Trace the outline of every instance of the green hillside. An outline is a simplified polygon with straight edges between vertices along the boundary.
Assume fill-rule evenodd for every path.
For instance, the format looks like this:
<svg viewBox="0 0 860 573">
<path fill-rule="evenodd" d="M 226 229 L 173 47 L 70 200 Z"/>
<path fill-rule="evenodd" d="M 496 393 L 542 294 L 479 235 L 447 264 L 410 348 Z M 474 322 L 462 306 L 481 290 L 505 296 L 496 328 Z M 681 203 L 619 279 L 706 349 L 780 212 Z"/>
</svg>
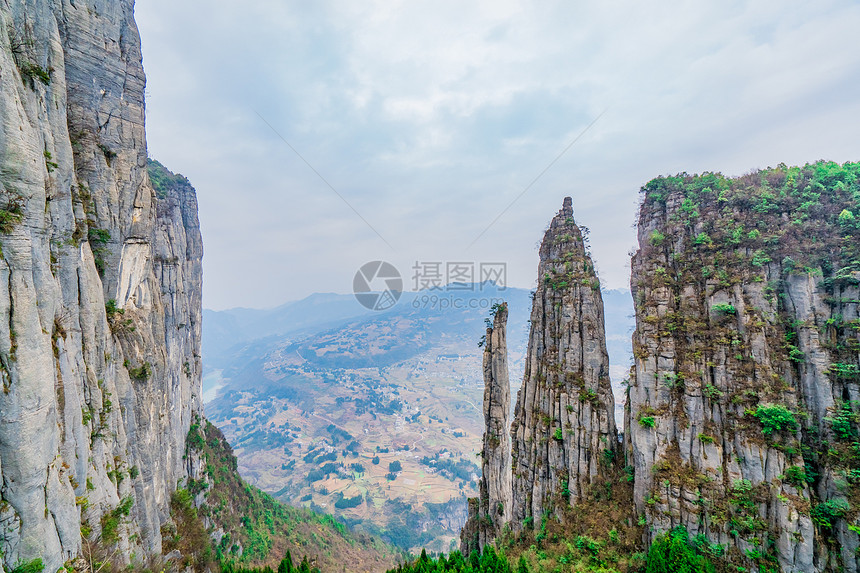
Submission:
<svg viewBox="0 0 860 573">
<path fill-rule="evenodd" d="M 188 432 L 187 457 L 193 465 L 200 461 L 200 471 L 175 493 L 171 502 L 171 522 L 162 528 L 165 554 L 177 549 L 182 553 L 184 561 L 182 565 L 201 572 L 217 563 L 224 570 L 272 567 L 276 569 L 288 553 L 298 560 L 307 558 L 308 564 L 325 572 L 344 571 L 344 564 L 350 564 L 348 571 L 378 572 L 394 564 L 397 553 L 378 539 L 360 533 L 354 534 L 333 517 L 286 505 L 245 482 L 238 474 L 236 458 L 221 431 L 207 420 L 199 419 Z"/>
</svg>

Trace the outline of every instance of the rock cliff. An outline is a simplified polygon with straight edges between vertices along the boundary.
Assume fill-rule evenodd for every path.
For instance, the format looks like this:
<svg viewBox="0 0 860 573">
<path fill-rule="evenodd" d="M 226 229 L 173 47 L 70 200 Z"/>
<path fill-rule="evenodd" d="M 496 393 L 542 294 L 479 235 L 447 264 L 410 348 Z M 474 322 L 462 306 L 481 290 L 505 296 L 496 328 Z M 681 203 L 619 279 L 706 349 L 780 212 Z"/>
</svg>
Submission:
<svg viewBox="0 0 860 573">
<path fill-rule="evenodd" d="M 821 162 L 801 168 L 778 167 L 731 180 L 715 174 L 659 178 L 644 186 L 638 233 L 640 247 L 633 260 L 632 284 L 636 307 L 635 366 L 629 390 L 625 433 L 630 459 L 634 467 L 636 511 L 648 522 L 647 541 L 673 526 L 684 525 L 691 535 L 704 535 L 713 557 L 750 570 L 815 571 L 857 571 L 860 460 L 857 423 L 860 401 L 860 332 L 858 316 L 860 274 L 859 165 Z"/>
<path fill-rule="evenodd" d="M 171 182 L 156 192 L 149 180 L 144 125 L 144 76 L 132 0 L 35 0 L 0 3 L 0 347 L 0 553 L 6 568 L 41 558 L 47 571 L 57 571 L 65 561 L 92 550 L 116 547 L 120 559 L 142 558 L 162 552 L 161 526 L 168 514 L 169 499 L 178 482 L 186 476 L 185 441 L 194 414 L 200 411 L 201 243 L 193 188 Z"/>
<path fill-rule="evenodd" d="M 484 340 L 483 371 L 485 386 L 483 404 L 485 427 L 482 451 L 482 477 L 479 484 L 479 498 L 469 500 L 469 518 L 461 534 L 461 551 L 466 554 L 474 550 L 480 551 L 497 537 L 506 523 L 510 522 L 512 503 L 511 478 L 511 445 L 509 433 L 510 401 L 510 385 L 508 369 L 506 330 L 508 311 L 506 304 L 502 304 L 494 309 L 493 325 L 487 328 Z"/>
<path fill-rule="evenodd" d="M 575 535 L 580 554 L 563 544 L 565 560 L 606 556 L 621 566 L 619 539 L 635 535 L 639 549 L 649 549 L 647 567 L 661 571 L 679 559 L 695 570 L 705 570 L 704 559 L 717 563 L 721 570 L 776 571 L 857 571 L 860 566 L 860 297 L 860 163 L 820 162 L 800 167 L 779 166 L 733 179 L 710 173 L 656 178 L 644 187 L 638 227 L 639 247 L 633 258 L 631 282 L 635 305 L 634 364 L 628 386 L 623 447 L 616 446 L 603 337 L 602 307 L 592 267 L 573 219 L 569 199 L 552 223 L 541 246 L 540 285 L 535 293 L 525 375 L 512 426 L 513 485 L 512 530 L 522 531 L 527 554 L 546 541 L 547 518 L 536 535 L 523 525 L 553 513 L 558 519 L 554 536 Z M 617 502 L 610 522 L 588 526 L 588 535 L 606 535 L 589 547 L 581 524 L 609 501 Z M 632 509 L 617 505 L 618 496 L 632 500 Z M 541 562 L 550 557 L 544 548 L 533 557 Z M 571 500 L 570 514 L 559 499 Z M 594 488 L 599 476 L 606 491 Z M 623 564 L 636 569 L 635 560 Z"/>
<path fill-rule="evenodd" d="M 587 253 L 581 230 L 574 221 L 571 198 L 565 198 L 562 210 L 553 219 L 541 245 L 537 288 L 533 298 L 530 332 L 523 384 L 518 394 L 511 431 L 512 441 L 513 500 L 511 518 L 514 532 L 522 529 L 524 521 L 541 517 L 547 511 L 560 515 L 564 507 L 581 499 L 588 487 L 614 458 L 618 445 L 614 417 L 614 401 L 610 385 L 608 357 L 606 348 L 602 296 L 592 260 Z"/>
</svg>

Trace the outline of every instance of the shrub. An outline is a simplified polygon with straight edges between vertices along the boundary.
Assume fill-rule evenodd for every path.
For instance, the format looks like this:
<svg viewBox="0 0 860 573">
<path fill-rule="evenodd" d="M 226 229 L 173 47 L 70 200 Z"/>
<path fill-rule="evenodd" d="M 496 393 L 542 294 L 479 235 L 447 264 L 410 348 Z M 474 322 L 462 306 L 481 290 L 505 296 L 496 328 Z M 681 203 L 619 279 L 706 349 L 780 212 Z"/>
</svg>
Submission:
<svg viewBox="0 0 860 573">
<path fill-rule="evenodd" d="M 799 489 L 804 487 L 809 480 L 804 467 L 798 466 L 791 466 L 786 469 L 784 480 L 788 483 Z"/>
<path fill-rule="evenodd" d="M 694 244 L 698 246 L 703 245 L 711 245 L 712 241 L 706 233 L 702 232 L 697 235 L 694 240 Z"/>
<path fill-rule="evenodd" d="M 108 544 L 115 544 L 119 539 L 119 535 L 118 530 L 123 518 L 128 517 L 134 500 L 131 496 L 122 499 L 120 503 L 113 510 L 102 516 L 101 521 L 102 530 L 101 535 L 101 539 Z"/>
<path fill-rule="evenodd" d="M 679 526 L 657 537 L 652 544 L 647 555 L 646 573 L 675 573 L 679 572 L 692 573 L 711 573 L 715 571 L 714 567 L 706 557 L 697 553 L 695 547 L 690 543 L 686 527 Z"/>
<path fill-rule="evenodd" d="M 374 456 L 371 461 L 372 461 L 372 464 L 377 465 L 381 464 L 380 463 L 380 459 L 379 456 Z"/>
<path fill-rule="evenodd" d="M 824 418 L 830 422 L 835 435 L 841 440 L 851 440 L 857 435 L 852 426 L 852 422 L 856 419 L 849 402 L 845 402 L 835 411 L 837 412 L 831 417 Z"/>
<path fill-rule="evenodd" d="M 723 397 L 724 393 L 712 384 L 708 383 L 703 389 L 703 394 L 711 400 L 715 400 Z"/>
<path fill-rule="evenodd" d="M 569 484 L 568 480 L 563 480 L 562 484 L 562 488 L 561 497 L 565 500 L 569 501 L 571 493 L 569 488 Z"/>
<path fill-rule="evenodd" d="M 759 420 L 762 425 L 762 431 L 764 435 L 769 436 L 776 432 L 786 429 L 793 432 L 797 430 L 798 426 L 794 414 L 784 406 L 780 405 L 759 405 L 754 415 Z"/>
<path fill-rule="evenodd" d="M 41 558 L 37 558 L 30 561 L 24 562 L 18 565 L 18 566 L 11 570 L 11 573 L 40 573 L 44 570 L 44 566 L 43 562 Z"/>
<path fill-rule="evenodd" d="M 22 80 L 26 85 L 29 81 L 30 88 L 35 88 L 35 79 L 46 85 L 50 85 L 51 78 L 50 74 L 52 70 L 48 69 L 47 70 L 36 64 L 29 62 L 25 62 L 18 66 L 21 74 Z"/>
<path fill-rule="evenodd" d="M 152 374 L 152 368 L 150 363 L 146 362 L 139 367 L 133 368 L 128 368 L 128 373 L 131 378 L 137 381 L 146 381 Z"/>
<path fill-rule="evenodd" d="M 109 299 L 105 305 L 106 313 L 109 319 L 115 315 L 120 314 L 124 314 L 124 309 L 119 308 L 115 299 Z"/>
<path fill-rule="evenodd" d="M 107 246 L 111 239 L 109 231 L 103 229 L 89 228 L 87 239 L 90 244 L 97 270 L 100 275 L 104 274 L 106 267 L 105 257 L 109 252 Z"/>
<path fill-rule="evenodd" d="M 648 428 L 654 428 L 656 424 L 655 416 L 647 416 L 641 415 L 638 420 L 641 426 Z"/>
<path fill-rule="evenodd" d="M 23 200 L 19 198 L 14 198 L 8 202 L 6 206 L 0 210 L 0 233 L 4 234 L 11 233 L 14 229 L 24 218 Z"/>
<path fill-rule="evenodd" d="M 812 510 L 811 515 L 814 522 L 822 528 L 831 529 L 835 521 L 840 518 L 844 517 L 851 508 L 848 500 L 841 499 L 831 499 L 819 504 Z"/>
<path fill-rule="evenodd" d="M 665 239 L 665 235 L 658 230 L 654 230 L 651 235 L 649 241 L 651 245 L 656 247 L 661 245 Z"/>
<path fill-rule="evenodd" d="M 562 441 L 563 439 L 563 435 L 562 428 L 558 427 L 555 431 L 553 437 L 554 439 L 558 441 Z"/>
<path fill-rule="evenodd" d="M 712 311 L 719 315 L 727 316 L 732 315 L 736 315 L 737 311 L 733 304 L 727 303 L 720 303 L 712 306 Z"/>
<path fill-rule="evenodd" d="M 757 267 L 761 267 L 768 263 L 772 260 L 770 256 L 762 250 L 759 250 L 754 253 L 751 263 L 752 265 Z"/>
</svg>

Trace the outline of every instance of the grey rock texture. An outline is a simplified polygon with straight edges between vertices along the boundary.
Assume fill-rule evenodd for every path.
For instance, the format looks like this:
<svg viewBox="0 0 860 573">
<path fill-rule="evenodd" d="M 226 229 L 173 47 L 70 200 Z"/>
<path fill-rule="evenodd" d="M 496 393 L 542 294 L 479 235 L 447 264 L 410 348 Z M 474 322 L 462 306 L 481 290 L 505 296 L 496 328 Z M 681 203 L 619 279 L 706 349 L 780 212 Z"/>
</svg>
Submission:
<svg viewBox="0 0 860 573">
<path fill-rule="evenodd" d="M 479 486 L 479 498 L 469 500 L 469 518 L 461 533 L 461 550 L 466 556 L 474 550 L 481 551 L 500 534 L 504 525 L 510 522 L 512 505 L 511 466 L 511 445 L 509 433 L 510 395 L 506 334 L 508 311 L 506 303 L 496 307 L 492 326 L 487 328 L 484 344 L 483 363 L 483 374 L 485 385 L 483 404 L 485 427 L 482 450 L 482 476 Z"/>
<path fill-rule="evenodd" d="M 512 480 L 513 498 L 511 524 L 514 531 L 521 529 L 526 518 L 539 519 L 546 510 L 560 516 L 567 504 L 577 502 L 614 456 L 618 446 L 614 417 L 614 401 L 610 385 L 608 356 L 606 348 L 602 297 L 592 261 L 586 250 L 581 230 L 574 221 L 571 198 L 566 198 L 562 209 L 553 219 L 540 247 L 539 279 L 533 302 L 529 342 L 523 384 L 518 394 L 512 426 Z"/>
<path fill-rule="evenodd" d="M 752 571 L 776 566 L 781 571 L 857 571 L 858 535 L 847 526 L 855 524 L 858 510 L 855 484 L 858 386 L 858 291 L 857 230 L 837 223 L 839 211 L 851 205 L 849 185 L 824 178 L 815 183 L 821 169 L 784 167 L 731 181 L 714 175 L 657 180 L 646 186 L 638 230 L 640 247 L 633 260 L 632 280 L 637 326 L 633 339 L 635 362 L 626 411 L 625 438 L 629 461 L 634 467 L 636 512 L 647 520 L 646 541 L 678 524 L 722 547 L 721 558 Z"/>
<path fill-rule="evenodd" d="M 160 526 L 167 515 L 170 494 L 186 475 L 185 440 L 193 414 L 200 411 L 201 243 L 193 188 L 174 186 L 157 195 L 149 181 L 144 126 L 144 76 L 132 1 L 37 0 L 0 3 L 0 342 L 0 548 L 6 568 L 36 558 L 43 559 L 46 571 L 54 571 L 82 552 L 82 523 L 92 530 L 89 538 L 104 546 L 117 546 L 120 559 L 141 558 L 161 552 Z M 129 517 L 120 516 L 117 536 L 102 537 L 102 519 L 129 497 L 133 502 Z"/>
</svg>

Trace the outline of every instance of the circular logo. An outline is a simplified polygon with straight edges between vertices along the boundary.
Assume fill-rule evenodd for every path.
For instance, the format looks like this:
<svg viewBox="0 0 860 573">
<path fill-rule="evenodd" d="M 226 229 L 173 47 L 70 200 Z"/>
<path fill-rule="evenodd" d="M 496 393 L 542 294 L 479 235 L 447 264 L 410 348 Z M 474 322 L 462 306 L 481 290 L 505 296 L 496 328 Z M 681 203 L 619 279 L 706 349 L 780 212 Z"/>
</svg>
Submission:
<svg viewBox="0 0 860 573">
<path fill-rule="evenodd" d="M 353 293 L 360 304 L 369 309 L 377 311 L 386 310 L 394 306 L 398 301 L 402 293 L 403 283 L 400 273 L 392 264 L 382 261 L 373 261 L 365 264 L 356 272 L 353 282 Z"/>
</svg>

